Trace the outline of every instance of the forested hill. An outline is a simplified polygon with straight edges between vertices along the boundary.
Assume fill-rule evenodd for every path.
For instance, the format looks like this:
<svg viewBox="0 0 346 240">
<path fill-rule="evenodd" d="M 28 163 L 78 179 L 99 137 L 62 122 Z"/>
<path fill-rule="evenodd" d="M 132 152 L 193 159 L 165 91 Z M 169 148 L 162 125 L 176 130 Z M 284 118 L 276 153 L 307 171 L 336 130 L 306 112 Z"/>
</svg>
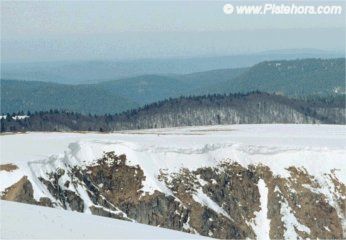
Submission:
<svg viewBox="0 0 346 240">
<path fill-rule="evenodd" d="M 219 69 L 211 71 L 179 75 L 175 74 L 167 75 L 144 75 L 135 77 L 103 82 L 98 84 L 72 85 L 41 82 L 6 80 L 1 80 L 1 113 L 24 111 L 46 111 L 52 109 L 56 109 L 77 112 L 85 114 L 113 114 L 118 113 L 141 106 L 169 98 L 176 98 L 182 96 L 213 94 L 245 93 L 253 91 L 259 91 L 271 93 L 277 93 L 287 96 L 299 97 L 313 95 L 327 96 L 333 94 L 345 94 L 345 58 L 337 59 L 309 59 L 270 61 L 259 63 L 250 68 L 230 69 Z"/>
<path fill-rule="evenodd" d="M 312 59 L 292 60 L 270 61 L 262 62 L 253 66 L 242 74 L 233 79 L 220 82 L 210 87 L 209 91 L 220 93 L 238 92 L 259 91 L 274 93 L 279 93 L 288 96 L 327 95 L 335 93 L 345 93 L 345 58 L 339 58 L 337 59 Z"/>
<path fill-rule="evenodd" d="M 345 110 L 344 106 L 345 100 L 344 96 L 325 98 L 318 98 L 303 100 L 292 99 L 282 96 L 258 92 L 253 92 L 246 94 L 214 95 L 210 95 L 195 97 L 183 97 L 171 99 L 148 105 L 140 109 L 125 112 L 121 114 L 97 116 L 93 115 L 84 115 L 62 111 L 56 111 L 40 112 L 32 114 L 28 117 L 21 120 L 15 120 L 15 117 L 8 116 L 1 119 L 1 132 L 12 131 L 108 131 L 131 129 L 160 128 L 167 127 L 192 126 L 205 125 L 230 124 L 286 123 L 315 123 L 338 124 L 345 124 Z"/>
<path fill-rule="evenodd" d="M 27 81 L 5 80 L 0 80 L 1 92 L 1 113 L 15 112 L 20 111 L 48 111 L 51 109 L 58 109 L 71 111 L 86 114 L 91 113 L 98 114 L 113 113 L 125 111 L 129 109 L 138 107 L 139 105 L 133 101 L 108 91 L 107 89 L 92 85 L 73 85 L 50 83 L 45 82 Z"/>
<path fill-rule="evenodd" d="M 147 104 L 171 97 L 173 98 L 182 96 L 212 94 L 218 93 L 222 94 L 237 93 L 245 93 L 253 91 L 259 91 L 271 93 L 278 93 L 283 95 L 296 97 L 314 95 L 327 96 L 331 94 L 336 94 L 345 93 L 345 58 L 338 58 L 336 59 L 308 59 L 265 61 L 248 68 L 234 69 L 220 69 L 211 71 L 182 75 L 163 76 L 157 75 L 148 75 L 125 79 L 105 82 L 98 85 L 115 94 L 132 100 L 140 104 L 142 103 Z"/>
</svg>

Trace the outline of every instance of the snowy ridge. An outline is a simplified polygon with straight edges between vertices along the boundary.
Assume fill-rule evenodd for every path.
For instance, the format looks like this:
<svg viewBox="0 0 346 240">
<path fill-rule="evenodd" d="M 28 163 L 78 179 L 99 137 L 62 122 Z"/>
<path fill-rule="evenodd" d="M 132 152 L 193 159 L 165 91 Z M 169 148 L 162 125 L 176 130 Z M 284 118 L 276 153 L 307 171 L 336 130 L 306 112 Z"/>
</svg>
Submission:
<svg viewBox="0 0 346 240">
<path fill-rule="evenodd" d="M 8 150 L 1 152 L 2 163 L 14 163 L 20 168 L 10 172 L 0 171 L 1 192 L 16 182 L 23 176 L 27 176 L 33 187 L 34 199 L 38 200 L 42 197 L 48 197 L 54 203 L 63 208 L 60 202 L 55 199 L 39 178 L 49 179 L 49 174 L 62 170 L 67 173 L 58 179 L 58 184 L 62 189 L 74 192 L 81 197 L 84 203 L 84 212 L 91 214 L 90 207 L 95 206 L 111 213 L 121 214 L 130 221 L 125 212 L 114 206 L 114 211 L 92 203 L 84 183 L 64 185 L 65 181 L 69 181 L 72 167 L 77 166 L 84 170 L 88 166 L 93 166 L 100 157 L 106 152 L 113 152 L 117 155 L 125 154 L 127 159 L 126 164 L 130 166 L 139 166 L 145 177 L 142 189 L 143 195 L 152 194 L 157 191 L 173 197 L 179 201 L 165 182 L 158 178 L 162 172 L 169 174 L 178 173 L 183 167 L 192 171 L 205 167 L 217 167 L 222 163 L 236 163 L 246 168 L 251 165 L 258 166 L 268 166 L 273 175 L 288 178 L 292 175 L 288 169 L 293 166 L 311 175 L 320 187 L 303 186 L 314 192 L 324 195 L 330 205 L 336 209 L 339 218 L 343 219 L 342 226 L 345 232 L 346 227 L 345 216 L 338 204 L 339 199 L 345 199 L 336 189 L 329 176 L 332 175 L 342 183 L 346 184 L 346 168 L 343 162 L 346 155 L 346 147 L 339 143 L 346 138 L 345 126 L 308 126 L 304 136 L 301 126 L 276 126 L 281 130 L 287 128 L 287 134 L 278 131 L 272 126 L 220 126 L 208 128 L 193 128 L 134 131 L 124 133 L 104 134 L 79 134 L 33 133 L 21 135 L 1 136 L 1 146 Z M 268 239 L 271 221 L 268 217 L 268 188 L 264 180 L 260 178 L 257 183 L 260 199 L 260 210 L 255 213 L 255 217 L 248 222 L 258 239 Z M 310 229 L 300 223 L 294 214 L 287 201 L 282 200 L 280 212 L 285 228 L 284 237 L 288 239 L 298 237 L 296 230 L 310 234 Z M 198 176 L 196 177 L 200 185 L 193 194 L 193 199 L 197 202 L 232 221 L 235 221 L 224 209 L 209 196 L 203 192 L 202 187 L 208 183 Z M 13 143 L 18 143 L 26 147 L 21 151 L 13 151 Z M 183 229 L 189 229 L 193 232 L 197 232 L 189 223 L 190 219 L 183 223 Z M 296 144 L 292 144 L 292 136 L 297 138 Z M 42 150 L 41 146 L 48 146 Z M 101 186 L 94 186 L 97 190 Z"/>
<path fill-rule="evenodd" d="M 182 168 L 187 168 L 193 170 L 202 167 L 216 166 L 223 161 L 234 161 L 246 167 L 251 164 L 262 164 L 270 167 L 273 173 L 284 177 L 289 177 L 287 168 L 291 166 L 302 167 L 310 174 L 319 178 L 321 182 L 325 182 L 324 177 L 324 173 L 330 173 L 330 170 L 336 169 L 335 174 L 342 182 L 346 182 L 346 168 L 340 168 L 340 162 L 346 154 L 346 150 L 334 150 L 326 151 L 326 149 L 314 148 L 278 148 L 271 147 L 234 144 L 205 145 L 199 148 L 168 148 L 142 147 L 132 142 L 123 142 L 81 141 L 70 144 L 64 154 L 54 155 L 45 160 L 28 162 L 29 168 L 34 176 L 30 179 L 36 179 L 39 177 L 47 177 L 47 173 L 60 169 L 68 170 L 68 167 L 92 165 L 105 152 L 114 151 L 117 155 L 125 154 L 128 159 L 128 164 L 133 166 L 138 165 L 142 168 L 146 177 L 142 191 L 152 193 L 156 190 L 166 193 L 171 196 L 171 193 L 163 183 L 156 178 L 162 169 L 172 172 L 177 172 Z M 43 184 L 38 181 L 35 198 L 37 199 L 48 194 L 39 186 Z"/>
</svg>

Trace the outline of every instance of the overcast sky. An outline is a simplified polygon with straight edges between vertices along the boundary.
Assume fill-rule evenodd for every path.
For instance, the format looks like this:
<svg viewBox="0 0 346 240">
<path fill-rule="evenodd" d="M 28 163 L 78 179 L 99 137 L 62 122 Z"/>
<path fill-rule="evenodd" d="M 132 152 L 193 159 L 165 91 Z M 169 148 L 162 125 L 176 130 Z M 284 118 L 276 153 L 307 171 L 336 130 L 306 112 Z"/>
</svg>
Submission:
<svg viewBox="0 0 346 240">
<path fill-rule="evenodd" d="M 246 53 L 276 49 L 305 48 L 312 48 L 341 51 L 345 51 L 345 1 L 330 1 L 312 2 L 316 5 L 321 4 L 343 5 L 343 13 L 339 15 L 288 15 L 284 16 L 272 15 L 251 16 L 225 15 L 222 9 L 225 2 L 210 2 L 192 1 L 186 2 L 160 1 L 142 2 L 90 1 L 34 1 L 1 1 L 1 52 L 2 62 L 76 60 L 147 58 L 185 56 L 207 56 Z M 234 5 L 252 3 L 244 1 L 226 1 Z M 305 3 L 310 5 L 311 1 L 298 1 L 299 5 Z"/>
</svg>

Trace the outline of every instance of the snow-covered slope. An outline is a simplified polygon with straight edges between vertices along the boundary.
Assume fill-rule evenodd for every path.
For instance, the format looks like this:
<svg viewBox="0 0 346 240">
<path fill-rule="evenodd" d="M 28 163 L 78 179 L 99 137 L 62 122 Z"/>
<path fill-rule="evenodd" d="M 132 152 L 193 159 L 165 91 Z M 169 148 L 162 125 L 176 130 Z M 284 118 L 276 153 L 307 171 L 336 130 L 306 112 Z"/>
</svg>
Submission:
<svg viewBox="0 0 346 240">
<path fill-rule="evenodd" d="M 0 171 L 0 189 L 5 199 L 20 201 L 118 218 L 176 229 L 218 238 L 242 238 L 246 237 L 269 238 L 288 238 L 292 236 L 330 238 L 345 236 L 346 162 L 346 127 L 335 125 L 234 125 L 228 126 L 178 128 L 119 132 L 110 134 L 84 133 L 35 133 L 8 135 L 1 136 L 1 165 L 12 164 L 18 167 L 9 171 L 4 170 Z M 18 188 L 28 187 L 32 185 L 32 197 L 18 192 Z M 321 219 L 318 223 L 313 223 L 314 218 Z"/>
<path fill-rule="evenodd" d="M 1 239 L 60 239 L 64 238 L 73 239 L 87 238 L 92 239 L 198 239 L 203 238 L 199 236 L 156 227 L 114 219 L 72 212 L 63 211 L 49 208 L 7 201 L 0 201 L 1 215 L 1 228 L 0 233 Z"/>
<path fill-rule="evenodd" d="M 336 125 L 291 125 L 243 125 L 179 128 L 131 131 L 109 134 L 87 133 L 36 133 L 5 135 L 0 137 L 1 149 L 1 163 L 12 163 L 18 166 L 19 170 L 10 173 L 5 171 L 1 172 L 0 191 L 26 174 L 32 175 L 37 173 L 32 171 L 38 164 L 49 162 L 50 164 L 46 166 L 55 168 L 54 164 L 62 164 L 59 160 L 74 161 L 73 164 L 90 163 L 101 157 L 104 152 L 113 151 L 117 154 L 126 154 L 130 163 L 134 165 L 138 164 L 147 172 L 146 177 L 157 175 L 160 169 L 166 169 L 170 172 L 177 172 L 182 167 L 186 167 L 190 170 L 205 166 L 215 166 L 220 160 L 231 159 L 245 165 L 259 163 L 270 165 L 275 173 L 285 175 L 286 168 L 292 165 L 305 167 L 309 173 L 320 174 L 327 172 L 331 169 L 338 169 L 335 173 L 342 182 L 346 182 L 346 161 L 344 157 L 346 152 L 346 126 Z M 155 188 L 155 183 L 147 181 L 146 188 Z"/>
</svg>

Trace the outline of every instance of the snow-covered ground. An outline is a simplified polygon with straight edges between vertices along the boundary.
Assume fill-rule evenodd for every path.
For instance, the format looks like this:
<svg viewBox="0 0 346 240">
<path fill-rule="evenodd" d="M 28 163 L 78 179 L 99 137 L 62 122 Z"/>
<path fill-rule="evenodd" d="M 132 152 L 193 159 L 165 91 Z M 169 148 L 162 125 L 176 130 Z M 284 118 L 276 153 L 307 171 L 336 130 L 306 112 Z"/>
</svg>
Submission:
<svg viewBox="0 0 346 240">
<path fill-rule="evenodd" d="M 11 174 L 2 170 L 0 174 L 0 191 L 17 181 L 26 173 L 31 181 L 33 168 L 41 166 L 34 164 L 51 159 L 64 159 L 70 161 L 82 161 L 86 163 L 93 161 L 102 155 L 104 151 L 113 151 L 117 154 L 126 154 L 129 163 L 141 165 L 147 177 L 146 185 L 144 190 L 149 192 L 160 187 L 156 179 L 148 177 L 157 175 L 160 169 L 165 169 L 169 172 L 177 171 L 182 167 L 186 167 L 192 170 L 205 166 L 214 166 L 220 161 L 227 159 L 233 160 L 245 165 L 260 163 L 270 166 L 274 173 L 284 175 L 288 172 L 284 169 L 290 166 L 304 166 L 311 175 L 319 175 L 332 169 L 337 169 L 335 174 L 342 182 L 346 183 L 346 126 L 336 125 L 238 125 L 160 129 L 120 132 L 108 134 L 90 133 L 35 133 L 4 135 L 0 136 L 1 156 L 1 163 L 14 163 L 20 168 Z M 39 192 L 35 191 L 38 198 Z"/>
<path fill-rule="evenodd" d="M 16 164 L 20 168 L 12 172 L 0 171 L 0 192 L 17 181 L 25 174 L 33 184 L 35 200 L 50 195 L 36 178 L 58 167 L 64 168 L 64 163 L 71 165 L 89 164 L 102 156 L 103 152 L 113 151 L 117 154 L 126 154 L 129 165 L 140 165 L 146 177 L 143 188 L 143 192 L 152 192 L 158 190 L 169 195 L 171 191 L 157 179 L 161 169 L 167 173 L 178 172 L 183 166 L 192 170 L 206 166 L 216 166 L 221 160 L 235 161 L 244 166 L 251 164 L 263 164 L 269 167 L 274 174 L 288 177 L 288 166 L 302 167 L 306 169 L 308 173 L 314 176 L 321 186 L 329 185 L 322 176 L 335 169 L 334 174 L 342 183 L 346 184 L 346 126 L 336 125 L 308 125 L 275 124 L 271 125 L 240 125 L 193 127 L 115 132 L 110 134 L 92 133 L 33 133 L 4 135 L 0 136 L 1 150 L 1 164 L 10 163 Z M 267 205 L 267 189 L 264 182 L 260 182 L 261 208 L 252 224 L 258 236 L 268 236 L 269 228 L 266 205 Z M 203 194 L 197 194 L 195 200 L 207 205 L 218 212 L 224 213 L 208 201 Z M 324 194 L 333 201 L 329 191 Z M 296 226 L 293 221 L 291 226 Z M 86 203 L 89 199 L 83 199 Z"/>
<path fill-rule="evenodd" d="M 17 120 L 22 120 L 30 117 L 26 115 L 18 115 L 16 116 L 12 116 L 12 119 Z M 2 115 L 1 114 L 0 119 L 5 119 L 8 117 L 6 115 Z"/>
<path fill-rule="evenodd" d="M 33 239 L 37 238 L 44 239 L 64 239 L 62 238 L 75 239 L 85 238 L 92 239 L 169 239 L 207 239 L 201 236 L 146 225 L 108 218 L 68 211 L 63 211 L 51 208 L 6 201 L 0 201 L 1 214 L 0 235 L 1 239 Z"/>
</svg>

